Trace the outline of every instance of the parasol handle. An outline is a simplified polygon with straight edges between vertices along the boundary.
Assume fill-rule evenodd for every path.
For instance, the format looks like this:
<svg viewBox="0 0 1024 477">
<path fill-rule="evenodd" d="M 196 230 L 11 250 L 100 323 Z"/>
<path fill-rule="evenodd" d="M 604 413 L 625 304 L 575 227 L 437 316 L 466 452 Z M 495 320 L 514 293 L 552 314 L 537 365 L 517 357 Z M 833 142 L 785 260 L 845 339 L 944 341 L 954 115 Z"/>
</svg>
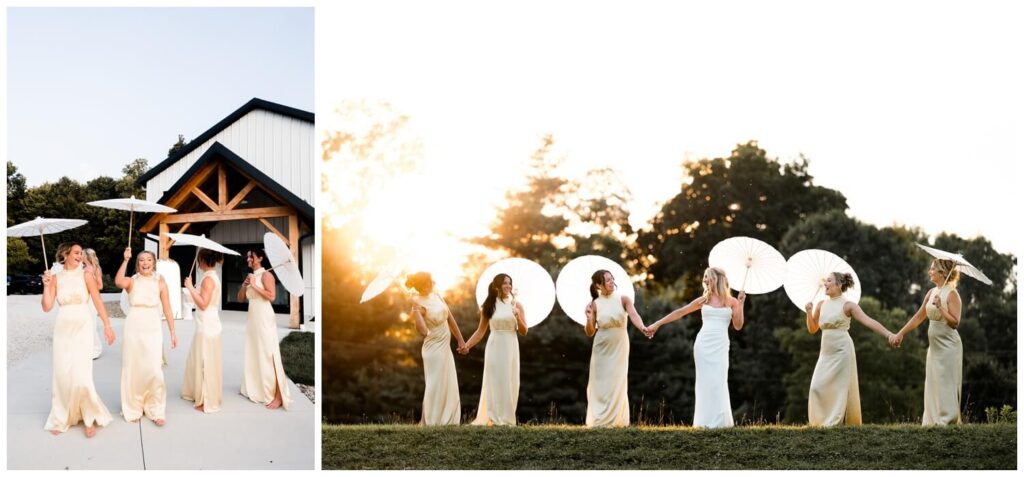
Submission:
<svg viewBox="0 0 1024 477">
<path fill-rule="evenodd" d="M 130 224 L 128 230 L 128 245 L 130 248 L 131 244 L 131 239 L 133 224 L 133 219 L 134 211 L 133 208 L 130 212 Z"/>
<path fill-rule="evenodd" d="M 190 277 L 192 276 L 192 272 L 193 272 L 196 266 L 198 257 L 198 253 L 199 247 L 197 247 L 196 252 L 196 253 L 192 266 L 188 275 Z"/>
<path fill-rule="evenodd" d="M 276 268 L 291 262 L 292 260 L 290 259 L 272 266 L 271 268 L 267 269 L 265 269 L 265 273 L 273 270 Z"/>
<path fill-rule="evenodd" d="M 752 263 L 750 258 L 748 258 L 747 263 L 747 267 L 744 276 L 742 284 L 740 290 L 741 292 L 745 292 L 745 284 L 747 280 Z"/>
<path fill-rule="evenodd" d="M 44 255 L 44 272 L 49 269 L 45 247 L 45 244 L 44 235 L 41 231 L 40 236 L 42 246 L 42 250 Z"/>
</svg>

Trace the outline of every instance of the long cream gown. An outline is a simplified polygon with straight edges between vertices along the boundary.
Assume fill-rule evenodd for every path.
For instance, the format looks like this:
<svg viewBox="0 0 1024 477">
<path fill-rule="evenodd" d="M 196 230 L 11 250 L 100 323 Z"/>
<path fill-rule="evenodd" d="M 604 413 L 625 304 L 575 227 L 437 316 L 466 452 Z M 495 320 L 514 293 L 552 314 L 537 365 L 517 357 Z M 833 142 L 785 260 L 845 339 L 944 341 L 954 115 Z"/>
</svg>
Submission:
<svg viewBox="0 0 1024 477">
<path fill-rule="evenodd" d="M 215 285 L 208 307 L 204 310 L 199 310 L 195 317 L 195 331 L 185 369 L 185 373 L 181 395 L 186 400 L 194 401 L 195 406 L 204 404 L 204 413 L 219 412 L 223 397 L 221 325 L 219 315 L 221 282 L 213 270 L 205 273 L 203 280 L 211 279 Z"/>
<path fill-rule="evenodd" d="M 511 299 L 505 300 L 497 299 L 494 312 L 488 323 L 490 332 L 486 346 L 482 386 L 476 419 L 471 423 L 475 425 L 516 425 L 516 412 L 520 382 L 520 358 L 517 334 L 517 324 Z"/>
<path fill-rule="evenodd" d="M 629 407 L 627 391 L 628 380 L 629 340 L 626 328 L 627 314 L 621 302 L 621 295 L 614 293 L 608 297 L 601 295 L 595 300 L 597 315 L 597 331 L 594 337 L 587 390 L 588 404 L 586 418 L 586 427 L 623 427 L 629 425 Z"/>
<path fill-rule="evenodd" d="M 72 271 L 64 270 L 56 274 L 58 312 L 55 322 L 53 338 L 53 364 L 51 409 L 44 430 L 65 432 L 72 426 L 82 421 L 85 427 L 104 426 L 112 421 L 112 416 L 96 392 L 93 377 L 93 321 L 87 309 L 89 298 L 82 267 Z"/>
<path fill-rule="evenodd" d="M 824 301 L 820 311 L 819 322 L 822 333 L 820 354 L 811 380 L 808 402 L 808 417 L 810 426 L 834 426 L 840 424 L 857 425 L 861 424 L 861 413 L 856 358 L 853 342 L 848 332 L 851 318 L 844 313 L 842 309 L 847 300 L 841 295 Z"/>
<path fill-rule="evenodd" d="M 256 279 L 250 288 L 245 291 L 249 303 L 246 327 L 246 341 L 244 351 L 244 372 L 240 393 L 256 403 L 267 404 L 274 400 L 276 387 L 280 386 L 284 409 L 289 408 L 292 402 L 282 364 L 275 317 L 271 302 L 255 291 L 253 287 L 263 289 L 261 277 L 266 272 L 262 267 L 253 272 Z"/>
<path fill-rule="evenodd" d="M 450 344 L 451 334 L 447 323 L 448 311 L 440 297 L 434 292 L 427 297 L 416 296 L 413 301 L 426 309 L 425 320 L 428 331 L 422 346 L 422 353 L 425 381 L 425 388 L 420 425 L 458 425 L 461 419 L 461 406 L 455 364 Z"/>
<path fill-rule="evenodd" d="M 137 273 L 132 279 L 132 289 L 128 296 L 131 307 L 124 324 L 121 381 L 121 398 L 122 414 L 127 421 L 135 421 L 144 415 L 151 420 L 165 419 L 166 401 L 166 388 L 162 367 L 163 334 L 161 330 L 159 276 L 154 274 L 148 278 Z"/>
<path fill-rule="evenodd" d="M 963 360 L 963 346 L 957 330 L 949 327 L 943 318 L 940 311 L 931 303 L 934 290 L 927 301 L 926 312 L 929 320 L 928 335 L 929 343 L 926 362 L 926 379 L 924 389 L 924 410 L 922 425 L 938 425 L 957 424 L 961 423 L 960 406 Z M 948 295 L 953 290 L 952 286 L 946 285 L 937 289 L 944 306 L 948 306 Z"/>
</svg>

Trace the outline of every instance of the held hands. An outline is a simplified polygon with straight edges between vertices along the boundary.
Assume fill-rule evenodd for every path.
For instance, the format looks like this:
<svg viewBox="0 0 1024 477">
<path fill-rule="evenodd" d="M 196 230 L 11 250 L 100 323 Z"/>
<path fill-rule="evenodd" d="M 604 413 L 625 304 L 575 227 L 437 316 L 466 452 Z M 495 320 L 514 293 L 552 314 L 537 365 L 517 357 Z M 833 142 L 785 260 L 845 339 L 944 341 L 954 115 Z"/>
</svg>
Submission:
<svg viewBox="0 0 1024 477">
<path fill-rule="evenodd" d="M 898 348 L 900 347 L 903 339 L 903 335 L 899 333 L 894 334 L 890 333 L 887 338 L 888 342 L 891 347 Z"/>
<path fill-rule="evenodd" d="M 650 326 L 645 328 L 643 331 L 645 335 L 648 339 L 652 339 L 660 327 L 660 323 L 656 322 Z"/>
</svg>

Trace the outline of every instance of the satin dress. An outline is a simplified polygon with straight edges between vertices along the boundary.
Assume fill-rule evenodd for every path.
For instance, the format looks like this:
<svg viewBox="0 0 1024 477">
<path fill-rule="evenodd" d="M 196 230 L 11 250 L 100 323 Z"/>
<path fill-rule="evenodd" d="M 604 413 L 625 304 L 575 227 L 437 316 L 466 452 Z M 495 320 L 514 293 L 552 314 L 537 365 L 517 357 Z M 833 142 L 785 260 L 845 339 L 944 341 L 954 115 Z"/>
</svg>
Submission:
<svg viewBox="0 0 1024 477">
<path fill-rule="evenodd" d="M 705 304 L 701 309 L 702 325 L 694 344 L 695 380 L 695 405 L 693 426 L 710 428 L 733 427 L 734 424 L 728 386 L 729 353 L 730 345 L 728 330 L 732 320 L 732 309 L 728 307 L 715 307 Z"/>
<path fill-rule="evenodd" d="M 938 308 L 934 306 L 930 297 L 925 307 L 929 322 L 928 333 L 929 344 L 926 361 L 926 379 L 924 389 L 924 411 L 922 425 L 940 425 L 957 424 L 961 423 L 960 403 L 962 383 L 963 357 L 963 346 L 958 332 L 947 324 Z M 948 297 L 953 288 L 948 284 L 931 293 L 937 293 L 944 306 L 948 306 Z"/>
<path fill-rule="evenodd" d="M 862 423 L 855 349 L 849 331 L 851 318 L 842 311 L 847 300 L 841 295 L 824 302 L 820 310 L 819 323 L 822 333 L 820 352 L 811 381 L 808 402 L 808 419 L 811 426 L 833 426 L 841 424 L 858 425 Z"/>
<path fill-rule="evenodd" d="M 520 357 L 517 333 L 518 324 L 514 314 L 514 306 L 511 299 L 504 300 L 498 299 L 495 304 L 495 310 L 488 324 L 490 333 L 486 344 L 482 386 L 476 419 L 471 424 L 476 425 L 496 425 L 515 426 L 517 421 L 516 414 L 520 383 Z"/>
<path fill-rule="evenodd" d="M 428 331 L 421 349 L 424 371 L 425 387 L 420 425 L 458 425 L 461 420 L 461 408 L 458 384 L 454 359 L 450 344 L 451 336 L 447 321 L 448 311 L 444 303 L 435 292 L 426 297 L 416 296 L 413 301 L 426 309 L 424 318 Z"/>
<path fill-rule="evenodd" d="M 266 269 L 260 268 L 253 272 L 256 278 L 255 282 L 245 291 L 248 302 L 248 312 L 246 326 L 246 338 L 244 350 L 244 372 L 240 393 L 256 403 L 268 404 L 274 400 L 276 388 L 280 387 L 284 409 L 288 409 L 292 403 L 282 363 L 275 314 L 271 303 L 253 288 L 263 289 L 261 278 Z"/>
<path fill-rule="evenodd" d="M 195 406 L 203 405 L 205 414 L 220 411 L 223 395 L 222 343 L 221 339 L 222 327 L 219 316 L 221 282 L 214 271 L 205 272 L 203 280 L 213 280 L 215 287 L 212 293 L 209 306 L 204 310 L 199 310 L 195 317 L 195 331 L 186 363 L 185 372 L 181 394 L 182 398 L 194 402 Z"/>
<path fill-rule="evenodd" d="M 131 306 L 124 325 L 123 338 L 121 381 L 121 400 L 122 414 L 127 421 L 136 421 L 143 415 L 152 420 L 165 419 L 167 391 L 162 366 L 163 339 L 161 314 L 160 287 L 160 278 L 155 273 L 148 277 L 137 274 L 132 277 L 132 289 L 128 297 Z"/>
<path fill-rule="evenodd" d="M 59 306 L 53 333 L 53 365 L 51 407 L 44 430 L 64 432 L 81 421 L 86 427 L 105 426 L 112 421 L 112 416 L 96 392 L 93 376 L 93 335 L 95 331 L 93 319 L 88 310 L 90 299 L 86 286 L 83 266 L 71 271 L 63 270 L 56 274 L 57 284 L 56 302 Z"/>
<path fill-rule="evenodd" d="M 628 383 L 628 368 L 630 344 L 626 327 L 628 315 L 621 302 L 621 295 L 615 293 L 607 297 L 600 295 L 595 299 L 597 328 L 593 343 L 587 392 L 588 404 L 585 423 L 587 427 L 623 427 L 629 425 L 630 415 L 627 391 Z"/>
</svg>

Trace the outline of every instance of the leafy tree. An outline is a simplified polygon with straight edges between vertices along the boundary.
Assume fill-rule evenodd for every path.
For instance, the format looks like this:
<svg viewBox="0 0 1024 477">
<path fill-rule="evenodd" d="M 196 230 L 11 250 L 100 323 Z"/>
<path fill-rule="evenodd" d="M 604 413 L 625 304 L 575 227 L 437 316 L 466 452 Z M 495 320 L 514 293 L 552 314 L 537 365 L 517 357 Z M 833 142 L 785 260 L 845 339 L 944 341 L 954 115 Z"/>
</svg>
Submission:
<svg viewBox="0 0 1024 477">
<path fill-rule="evenodd" d="M 179 150 L 183 148 L 187 143 L 183 135 L 179 134 L 177 142 L 171 146 L 171 147 L 168 151 L 168 157 L 172 156 Z"/>
<path fill-rule="evenodd" d="M 31 255 L 25 241 L 20 238 L 14 237 L 7 237 L 7 268 L 9 274 L 39 273 L 41 272 L 35 264 L 41 262 Z"/>
</svg>

